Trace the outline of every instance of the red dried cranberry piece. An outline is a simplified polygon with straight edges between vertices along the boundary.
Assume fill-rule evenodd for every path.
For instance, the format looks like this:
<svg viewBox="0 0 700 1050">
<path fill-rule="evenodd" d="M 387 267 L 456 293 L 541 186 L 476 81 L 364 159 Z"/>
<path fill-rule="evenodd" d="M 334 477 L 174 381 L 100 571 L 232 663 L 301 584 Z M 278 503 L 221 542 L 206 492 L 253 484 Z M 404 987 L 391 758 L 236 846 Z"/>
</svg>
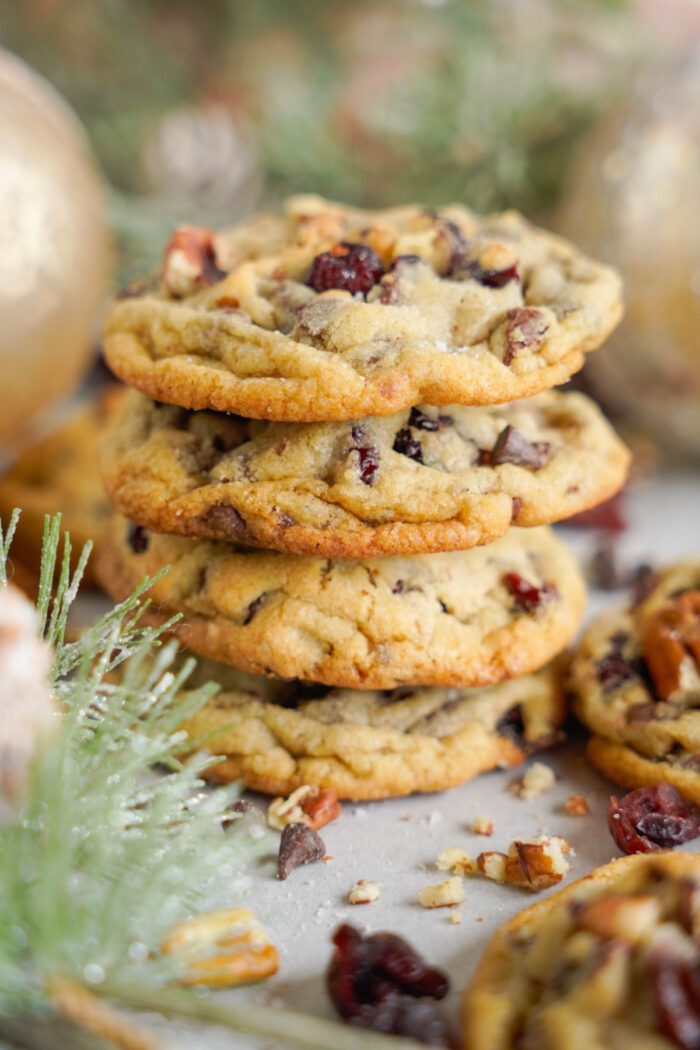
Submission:
<svg viewBox="0 0 700 1050">
<path fill-rule="evenodd" d="M 393 446 L 393 450 L 421 464 L 423 463 L 423 455 L 421 443 L 413 437 L 410 429 L 407 427 L 399 430 L 396 435 Z"/>
<path fill-rule="evenodd" d="M 617 689 L 627 681 L 637 676 L 637 671 L 633 664 L 625 658 L 622 651 L 624 646 L 629 639 L 628 635 L 623 632 L 619 632 L 611 637 L 611 650 L 598 662 L 596 671 L 598 680 L 604 693 L 610 693 Z"/>
<path fill-rule="evenodd" d="M 520 280 L 520 275 L 516 263 L 504 269 L 482 269 L 476 261 L 469 264 L 468 271 L 469 276 L 476 280 L 483 285 L 492 288 L 499 289 L 514 280 Z"/>
<path fill-rule="evenodd" d="M 379 449 L 375 446 L 363 444 L 365 437 L 364 429 L 357 423 L 352 428 L 351 432 L 354 450 L 358 452 L 360 480 L 367 485 L 374 484 L 380 461 Z"/>
<path fill-rule="evenodd" d="M 361 293 L 364 297 L 384 274 L 384 267 L 378 254 L 368 245 L 355 243 L 342 242 L 331 249 L 316 256 L 313 261 L 308 283 L 317 292 L 333 289 L 347 290 L 352 294 Z"/>
<path fill-rule="evenodd" d="M 660 1031 L 684 1050 L 700 1050 L 700 973 L 697 966 L 679 963 L 675 960 L 657 959 L 650 968 L 650 976 Z"/>
<path fill-rule="evenodd" d="M 526 580 L 519 574 L 515 572 L 508 572 L 503 575 L 502 582 L 519 608 L 528 613 L 535 613 L 547 602 L 553 599 L 558 594 L 555 585 L 547 581 L 542 586 L 538 587 Z"/>
<path fill-rule="evenodd" d="M 365 938 L 352 926 L 345 924 L 338 928 L 333 936 L 334 950 L 327 973 L 327 983 L 330 996 L 340 1016 L 356 1025 L 390 1034 L 409 1035 L 430 1045 L 449 1046 L 448 1030 L 433 1005 L 421 997 L 437 1000 L 444 998 L 449 988 L 448 978 L 442 971 L 428 966 L 419 954 L 401 938 L 389 932 L 377 933 Z"/>
<path fill-rule="evenodd" d="M 627 523 L 624 513 L 624 503 L 623 489 L 612 498 L 597 506 L 578 513 L 563 521 L 562 524 L 570 526 L 607 530 L 611 532 L 624 532 L 627 528 Z"/>
<path fill-rule="evenodd" d="M 138 554 L 143 553 L 148 549 L 149 543 L 148 533 L 144 527 L 134 523 L 130 523 L 128 529 L 127 536 L 127 540 L 133 552 Z"/>
<path fill-rule="evenodd" d="M 661 851 L 695 838 L 700 834 L 700 812 L 682 798 L 675 788 L 666 783 L 653 786 L 635 789 L 619 800 L 615 796 L 611 796 L 611 805 L 607 815 L 608 824 L 612 837 L 620 849 L 627 854 Z"/>
</svg>

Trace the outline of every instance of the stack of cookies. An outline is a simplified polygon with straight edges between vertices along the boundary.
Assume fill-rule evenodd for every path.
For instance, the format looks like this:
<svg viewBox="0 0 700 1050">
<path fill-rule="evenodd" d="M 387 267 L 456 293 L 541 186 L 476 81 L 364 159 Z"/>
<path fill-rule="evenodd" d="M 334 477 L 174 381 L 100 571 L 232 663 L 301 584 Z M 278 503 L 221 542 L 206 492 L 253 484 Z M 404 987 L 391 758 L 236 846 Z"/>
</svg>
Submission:
<svg viewBox="0 0 700 1050">
<path fill-rule="evenodd" d="M 160 277 L 138 283 L 120 295 L 107 314 L 105 352 L 111 370 L 133 389 L 120 405 L 106 438 L 101 468 L 109 497 L 122 514 L 101 546 L 99 574 L 114 599 L 123 599 L 145 577 L 171 567 L 152 587 L 154 619 L 183 614 L 175 630 L 188 648 L 217 663 L 222 692 L 191 722 L 192 734 L 214 733 L 209 746 L 224 757 L 216 773 L 262 791 L 285 794 L 306 782 L 357 799 L 438 790 L 500 765 L 511 765 L 556 739 L 563 712 L 556 660 L 580 625 L 586 592 L 574 558 L 547 526 L 609 498 L 625 480 L 629 455 L 595 406 L 581 394 L 550 392 L 582 366 L 585 352 L 598 347 L 622 314 L 617 274 L 511 213 L 479 219 L 460 205 L 432 211 L 410 206 L 370 213 L 304 196 L 290 200 L 283 216 L 262 215 L 220 235 L 201 228 L 180 228 L 167 246 Z"/>
</svg>

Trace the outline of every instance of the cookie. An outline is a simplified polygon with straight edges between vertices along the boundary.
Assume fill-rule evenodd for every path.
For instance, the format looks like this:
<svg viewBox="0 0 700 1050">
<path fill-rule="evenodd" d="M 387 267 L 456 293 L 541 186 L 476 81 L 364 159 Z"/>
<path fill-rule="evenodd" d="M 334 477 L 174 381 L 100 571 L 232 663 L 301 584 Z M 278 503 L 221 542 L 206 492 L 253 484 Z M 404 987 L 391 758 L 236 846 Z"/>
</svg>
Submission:
<svg viewBox="0 0 700 1050">
<path fill-rule="evenodd" d="M 347 558 L 464 549 L 493 540 L 506 532 L 512 522 L 529 526 L 551 523 L 604 500 L 624 483 L 630 456 L 592 401 L 579 394 L 544 393 L 506 406 L 431 408 L 426 406 L 352 423 L 290 424 L 251 421 L 218 413 L 196 412 L 154 402 L 132 391 L 114 421 L 102 451 L 103 478 L 111 499 L 125 515 L 154 531 L 241 543 L 295 553 Z"/>
<path fill-rule="evenodd" d="M 184 615 L 175 632 L 191 650 L 252 673 L 361 689 L 390 689 L 402 684 L 480 686 L 528 673 L 544 665 L 570 641 L 580 622 L 586 591 L 572 554 L 547 528 L 514 530 L 493 544 L 464 552 L 346 561 L 242 550 L 227 544 L 158 535 L 118 519 L 101 549 L 98 568 L 100 579 L 113 598 L 121 601 L 147 575 L 152 576 L 168 565 L 171 570 L 155 583 L 150 593 L 160 622 L 176 611 Z"/>
<path fill-rule="evenodd" d="M 588 757 L 607 777 L 627 788 L 669 782 L 694 803 L 700 804 L 700 560 L 680 562 L 655 575 L 641 601 L 632 602 L 624 609 L 603 614 L 588 630 L 575 653 L 570 674 L 576 712 L 593 734 L 588 749 Z"/>
<path fill-rule="evenodd" d="M 166 249 L 160 277 L 129 288 L 111 306 L 105 320 L 105 357 L 116 376 L 155 399 L 193 409 L 208 409 L 282 421 L 335 421 L 390 414 L 415 405 L 492 404 L 523 398 L 562 383 L 582 366 L 585 353 L 600 346 L 622 315 L 621 285 L 616 272 L 587 258 L 566 241 L 531 225 L 513 211 L 479 218 L 460 204 L 431 211 L 412 205 L 371 213 L 310 196 L 288 200 L 285 216 L 260 216 L 222 234 L 189 226 L 176 231 Z"/>
<path fill-rule="evenodd" d="M 513 917 L 498 930 L 483 955 L 464 997 L 462 1014 L 466 1045 L 472 1050 L 568 1050 L 575 1048 L 602 1050 L 670 1050 L 697 1045 L 698 1017 L 697 997 L 690 997 L 700 962 L 697 933 L 700 927 L 700 854 L 664 853 L 630 856 L 613 861 Z M 682 1031 L 695 1033 L 694 1041 L 682 1041 Z"/>
<path fill-rule="evenodd" d="M 44 528 L 44 515 L 62 512 L 62 529 L 70 533 L 73 552 L 77 556 L 89 539 L 99 546 L 104 530 L 113 513 L 105 494 L 98 466 L 98 446 L 109 415 L 121 401 L 123 390 L 115 387 L 104 392 L 80 408 L 58 429 L 22 452 L 9 471 L 0 478 L 0 516 L 6 524 L 14 508 L 19 507 L 22 513 L 11 551 L 12 559 L 24 564 L 30 575 L 38 574 Z M 86 568 L 85 583 L 94 584 L 94 552 Z"/>
<path fill-rule="evenodd" d="M 479 690 L 407 687 L 388 692 L 312 688 L 266 679 L 255 679 L 204 660 L 198 674 L 221 683 L 222 690 L 184 726 L 192 739 L 204 739 L 209 752 L 225 758 L 207 773 L 221 783 L 240 779 L 249 788 L 269 794 L 287 795 L 304 783 L 334 789 L 340 797 L 365 800 L 445 790 L 490 769 L 515 765 L 538 750 L 559 741 L 564 712 L 560 673 L 557 666 Z"/>
</svg>

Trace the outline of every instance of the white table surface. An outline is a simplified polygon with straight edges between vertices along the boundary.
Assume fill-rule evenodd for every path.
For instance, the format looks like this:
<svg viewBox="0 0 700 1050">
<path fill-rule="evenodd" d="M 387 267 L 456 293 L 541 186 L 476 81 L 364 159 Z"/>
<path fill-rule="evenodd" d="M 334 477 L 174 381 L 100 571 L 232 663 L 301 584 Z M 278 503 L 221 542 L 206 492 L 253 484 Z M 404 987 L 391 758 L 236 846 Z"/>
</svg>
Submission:
<svg viewBox="0 0 700 1050">
<path fill-rule="evenodd" d="M 330 935 L 338 924 L 346 920 L 370 932 L 387 928 L 404 936 L 432 963 L 444 967 L 453 985 L 445 1007 L 455 1023 L 459 999 L 473 968 L 494 929 L 513 914 L 541 897 L 475 878 L 465 881 L 467 900 L 461 907 L 462 925 L 450 923 L 450 909 L 424 910 L 415 901 L 419 888 L 447 877 L 434 868 L 435 857 L 445 847 L 460 846 L 474 855 L 484 849 L 505 850 L 514 837 L 525 837 L 541 832 L 562 834 L 576 850 L 572 879 L 619 855 L 606 828 L 605 816 L 611 788 L 583 759 L 581 738 L 540 757 L 558 773 L 555 789 L 529 802 L 516 799 L 506 788 L 519 773 L 512 770 L 487 774 L 463 786 L 441 794 L 366 804 L 345 804 L 341 818 L 321 831 L 332 861 L 297 869 L 284 884 L 276 880 L 272 864 L 261 868 L 249 893 L 243 884 L 232 887 L 232 902 L 251 905 L 281 951 L 280 972 L 261 986 L 219 994 L 331 1017 L 335 1015 L 325 992 L 324 974 L 330 951 Z M 643 560 L 659 564 L 687 554 L 700 554 L 700 474 L 679 474 L 639 485 L 628 495 L 627 510 L 631 525 L 620 541 L 621 560 L 634 564 Z M 221 1048 L 271 1048 L 273 1043 L 260 1043 L 213 1029 L 193 1035 L 193 1029 L 154 1022 L 154 1027 L 167 1036 L 167 1044 L 213 1050 Z M 383 888 L 379 902 L 354 908 L 345 902 L 346 892 L 357 878 L 378 880 Z M 566 815 L 562 804 L 573 791 L 586 795 L 592 810 L 587 818 Z M 594 534 L 568 529 L 561 531 L 583 558 L 592 550 Z M 470 821 L 483 812 L 495 821 L 495 834 L 489 839 L 469 833 Z M 622 601 L 621 596 L 592 593 L 589 616 L 606 604 Z"/>
</svg>

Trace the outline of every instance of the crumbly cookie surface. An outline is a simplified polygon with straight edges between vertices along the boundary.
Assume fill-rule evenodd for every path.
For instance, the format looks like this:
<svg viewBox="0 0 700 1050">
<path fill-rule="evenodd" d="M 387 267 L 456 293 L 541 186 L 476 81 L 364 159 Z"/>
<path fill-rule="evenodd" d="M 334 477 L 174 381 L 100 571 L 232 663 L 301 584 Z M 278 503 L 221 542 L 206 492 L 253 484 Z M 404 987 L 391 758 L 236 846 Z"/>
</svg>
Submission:
<svg viewBox="0 0 700 1050">
<path fill-rule="evenodd" d="M 73 549 L 78 555 L 88 539 L 98 545 L 113 512 L 105 494 L 98 465 L 98 449 L 107 420 L 122 400 L 123 391 L 115 388 L 107 390 L 79 409 L 57 430 L 24 451 L 5 475 L 0 478 L 0 515 L 5 523 L 14 507 L 20 507 L 22 514 L 11 552 L 31 571 L 38 573 L 45 515 L 61 512 L 63 529 L 70 533 Z M 94 554 L 87 566 L 86 581 L 94 584 Z"/>
<path fill-rule="evenodd" d="M 444 790 L 493 768 L 515 765 L 534 752 L 557 741 L 564 712 L 559 669 L 551 664 L 546 670 L 481 689 L 403 688 L 388 692 L 316 689 L 243 676 L 238 684 L 231 669 L 224 669 L 223 690 L 184 726 L 193 739 L 206 738 L 208 750 L 224 759 L 209 772 L 218 781 L 242 780 L 251 789 L 284 796 L 305 783 L 333 789 L 342 797 L 363 800 Z M 221 668 L 206 662 L 208 677 L 215 681 L 221 678 Z"/>
<path fill-rule="evenodd" d="M 688 561 L 676 564 L 656 575 L 654 584 L 642 600 L 623 609 L 604 614 L 588 629 L 577 650 L 571 666 L 571 685 L 579 717 L 594 734 L 588 746 L 589 759 L 614 781 L 630 788 L 667 781 L 692 800 L 700 804 L 700 561 Z"/>
<path fill-rule="evenodd" d="M 219 235 L 196 227 L 177 230 L 166 250 L 160 277 L 131 288 L 113 302 L 105 322 L 105 356 L 118 377 L 153 398 L 189 408 L 233 412 L 247 417 L 294 421 L 334 421 L 389 414 L 422 402 L 434 405 L 499 403 L 525 397 L 561 383 L 582 366 L 584 353 L 598 347 L 621 318 L 621 286 L 616 272 L 587 258 L 566 241 L 533 226 L 513 211 L 480 218 L 458 204 L 432 212 L 413 205 L 376 212 L 358 210 L 314 197 L 290 198 L 283 216 L 262 215 Z"/>
<path fill-rule="evenodd" d="M 107 436 L 102 453 L 103 478 L 110 497 L 123 514 L 156 531 L 330 557 L 356 557 L 463 549 L 503 536 L 512 522 L 529 526 L 550 523 L 597 504 L 614 493 L 624 481 L 630 456 L 592 401 L 579 394 L 544 393 L 506 406 L 430 408 L 425 405 L 390 416 L 345 423 L 293 424 L 258 422 L 211 412 L 197 412 L 154 402 L 133 391 L 124 403 Z"/>
<path fill-rule="evenodd" d="M 98 569 L 102 583 L 115 599 L 125 598 L 142 579 L 170 565 L 170 571 L 156 582 L 151 591 L 156 615 L 162 619 L 176 611 L 184 614 L 176 633 L 193 651 L 253 673 L 363 689 L 389 689 L 402 684 L 483 686 L 542 667 L 568 643 L 580 624 L 586 591 L 574 557 L 548 529 L 515 529 L 489 546 L 462 552 L 343 561 L 235 549 L 232 545 L 153 534 L 119 518 L 102 547 Z"/>
<path fill-rule="evenodd" d="M 463 1001 L 464 1044 L 475 1050 L 569 1050 L 573 1047 L 590 1047 L 599 1050 L 669 1050 L 696 1045 L 681 1038 L 681 1032 L 698 1031 L 698 1006 L 685 991 L 695 981 L 700 959 L 700 854 L 666 853 L 624 857 L 596 870 L 546 900 L 522 911 L 497 931 L 480 962 Z"/>
</svg>

